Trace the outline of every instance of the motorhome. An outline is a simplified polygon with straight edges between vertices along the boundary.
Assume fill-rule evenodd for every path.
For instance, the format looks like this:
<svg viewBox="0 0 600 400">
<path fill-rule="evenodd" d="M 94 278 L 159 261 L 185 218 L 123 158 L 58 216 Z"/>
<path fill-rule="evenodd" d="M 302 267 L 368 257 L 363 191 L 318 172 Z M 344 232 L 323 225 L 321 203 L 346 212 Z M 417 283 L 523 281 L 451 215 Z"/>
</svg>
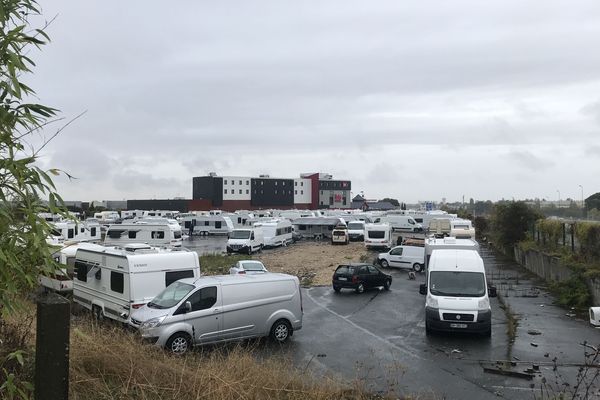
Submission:
<svg viewBox="0 0 600 400">
<path fill-rule="evenodd" d="M 105 225 L 114 223 L 120 220 L 120 216 L 118 212 L 116 211 L 100 211 L 102 212 L 98 212 L 94 213 L 94 219 L 95 219 L 101 224 Z"/>
<path fill-rule="evenodd" d="M 121 219 L 125 220 L 128 219 L 143 218 L 144 214 L 144 210 L 122 210 L 120 213 Z"/>
<path fill-rule="evenodd" d="M 264 274 L 241 274 L 205 277 L 198 279 L 183 279 L 170 286 L 143 307 L 133 313 L 131 319 L 131 325 L 138 328 L 143 338 L 174 353 L 184 354 L 191 349 L 193 345 L 202 345 L 211 343 L 265 336 L 269 336 L 275 341 L 281 343 L 286 341 L 298 330 L 302 328 L 302 298 L 298 277 L 276 273 Z"/>
<path fill-rule="evenodd" d="M 455 219 L 450 221 L 450 236 L 455 237 L 458 239 L 475 239 L 475 230 L 470 220 L 464 219 Z"/>
<path fill-rule="evenodd" d="M 127 322 L 132 311 L 141 307 L 172 283 L 183 278 L 198 278 L 200 274 L 199 258 L 197 252 L 184 250 L 175 251 L 155 248 L 142 244 L 129 244 L 126 248 L 108 247 L 101 250 L 83 248 L 77 249 L 74 267 L 73 300 L 93 312 L 94 316 L 99 319 L 106 317 L 122 322 Z"/>
<path fill-rule="evenodd" d="M 101 241 L 101 225 L 95 220 L 93 219 L 84 221 L 65 220 L 58 222 L 51 222 L 50 224 L 52 228 L 52 236 L 61 236 L 63 240 L 59 243 L 70 242 L 97 241 Z"/>
<path fill-rule="evenodd" d="M 375 223 L 387 223 L 391 226 L 394 231 L 415 232 L 421 232 L 423 229 L 422 225 L 417 223 L 412 216 L 408 215 L 399 215 L 393 214 L 380 217 L 375 219 Z"/>
<path fill-rule="evenodd" d="M 388 253 L 379 253 L 377 260 L 380 265 L 384 268 L 392 267 L 401 268 L 410 268 L 417 272 L 423 272 L 425 263 L 424 260 L 424 255 L 425 251 L 424 247 L 402 245 L 392 248 Z"/>
<path fill-rule="evenodd" d="M 364 241 L 365 225 L 365 221 L 356 220 L 355 221 L 351 221 L 347 223 L 349 240 L 352 241 Z"/>
<path fill-rule="evenodd" d="M 195 215 L 193 216 L 185 216 L 180 223 L 182 223 L 182 229 L 187 232 L 188 232 L 192 226 L 192 235 L 228 235 L 234 228 L 233 222 L 231 220 L 228 216 L 218 215 Z"/>
<path fill-rule="evenodd" d="M 118 246 L 133 243 L 145 243 L 152 246 L 167 247 L 181 247 L 182 243 L 182 235 L 181 228 L 176 227 L 165 219 L 155 220 L 150 220 L 146 221 L 142 220 L 137 222 L 111 225 L 108 227 L 104 241 L 104 245 L 114 245 Z"/>
<path fill-rule="evenodd" d="M 425 310 L 425 325 L 426 333 L 429 334 L 434 331 L 461 331 L 481 333 L 485 336 L 491 336 L 491 309 L 489 297 L 496 297 L 496 288 L 487 285 L 484 263 L 477 251 L 473 250 L 439 249 L 432 253 L 429 265 L 426 284 L 420 284 L 419 293 L 426 295 Z"/>
<path fill-rule="evenodd" d="M 367 249 L 374 248 L 392 248 L 392 242 L 393 230 L 390 224 L 384 223 L 378 224 L 365 224 L 365 232 L 364 243 Z"/>
<path fill-rule="evenodd" d="M 292 223 L 287 219 L 281 218 L 279 219 L 272 219 L 268 221 L 255 223 L 254 226 L 256 228 L 260 227 L 264 236 L 264 247 L 273 247 L 284 246 L 292 242 Z"/>
<path fill-rule="evenodd" d="M 251 254 L 254 252 L 262 250 L 265 244 L 263 231 L 261 227 L 253 227 L 251 228 L 244 228 L 234 229 L 229 235 L 226 248 L 227 253 L 242 253 Z"/>
<path fill-rule="evenodd" d="M 292 223 L 295 231 L 300 234 L 301 237 L 318 239 L 325 238 L 331 238 L 333 229 L 339 224 L 345 225 L 345 222 L 340 217 L 302 217 L 293 220 Z"/>
<path fill-rule="evenodd" d="M 425 241 L 425 268 L 427 268 L 432 254 L 435 250 L 442 249 L 455 249 L 472 250 L 479 251 L 479 243 L 472 239 L 459 239 L 452 237 L 446 237 L 444 238 L 427 238 Z"/>
</svg>

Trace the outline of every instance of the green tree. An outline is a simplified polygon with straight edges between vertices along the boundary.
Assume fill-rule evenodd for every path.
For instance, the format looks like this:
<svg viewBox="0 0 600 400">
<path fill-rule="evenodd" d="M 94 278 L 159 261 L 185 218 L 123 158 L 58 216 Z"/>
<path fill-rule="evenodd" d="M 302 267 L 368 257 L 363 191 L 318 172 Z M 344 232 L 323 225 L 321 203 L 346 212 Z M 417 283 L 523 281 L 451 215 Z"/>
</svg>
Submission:
<svg viewBox="0 0 600 400">
<path fill-rule="evenodd" d="M 397 199 L 391 198 L 385 198 L 380 201 L 386 201 L 397 207 L 401 206 L 400 205 L 399 201 Z"/>
<path fill-rule="evenodd" d="M 525 239 L 527 234 L 534 222 L 543 217 L 538 211 L 531 208 L 523 202 L 504 202 L 495 204 L 491 217 L 491 229 L 493 240 L 499 248 L 505 251 L 509 251 L 517 243 Z"/>
<path fill-rule="evenodd" d="M 599 192 L 592 195 L 585 199 L 585 206 L 586 212 L 595 208 L 600 210 L 600 192 Z"/>
</svg>

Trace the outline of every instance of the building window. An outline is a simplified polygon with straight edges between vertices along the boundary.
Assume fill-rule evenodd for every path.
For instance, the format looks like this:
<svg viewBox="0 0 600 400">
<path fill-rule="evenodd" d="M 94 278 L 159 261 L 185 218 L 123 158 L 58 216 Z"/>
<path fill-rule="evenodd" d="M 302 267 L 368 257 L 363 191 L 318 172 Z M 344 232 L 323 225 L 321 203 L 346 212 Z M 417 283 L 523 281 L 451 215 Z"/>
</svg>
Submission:
<svg viewBox="0 0 600 400">
<path fill-rule="evenodd" d="M 246 185 L 249 185 L 249 181 L 247 179 L 246 181 Z"/>
<path fill-rule="evenodd" d="M 299 182 L 294 182 L 294 185 L 297 186 L 297 183 Z"/>
<path fill-rule="evenodd" d="M 321 190 L 320 194 L 323 195 L 323 191 Z"/>
<path fill-rule="evenodd" d="M 285 182 L 282 182 L 282 186 L 285 186 Z"/>
<path fill-rule="evenodd" d="M 240 188 L 239 192 L 240 196 L 242 194 L 242 190 Z"/>
<path fill-rule="evenodd" d="M 257 190 L 255 189 L 253 193 L 256 194 L 257 194 Z"/>
<path fill-rule="evenodd" d="M 260 193 L 261 195 L 264 194 L 264 191 L 261 189 Z"/>
<path fill-rule="evenodd" d="M 276 189 L 274 192 L 276 195 L 278 193 Z"/>
<path fill-rule="evenodd" d="M 275 186 L 279 185 L 278 184 L 277 180 L 276 182 L 275 180 Z"/>
<path fill-rule="evenodd" d="M 260 184 L 261 182 L 261 186 L 264 185 L 264 181 L 261 180 Z"/>
<path fill-rule="evenodd" d="M 296 191 L 295 189 L 295 195 L 299 194 L 298 193 L 297 189 Z"/>
<path fill-rule="evenodd" d="M 292 193 L 292 192 L 290 189 L 288 193 L 290 196 Z"/>
<path fill-rule="evenodd" d="M 227 185 L 227 180 L 224 180 L 224 185 Z"/>
<path fill-rule="evenodd" d="M 249 190 L 247 188 L 246 193 L 247 194 L 249 194 Z"/>
<path fill-rule="evenodd" d="M 344 195 L 342 204 L 345 205 L 346 205 L 346 198 Z"/>
<path fill-rule="evenodd" d="M 302 181 L 300 186 L 303 186 L 303 182 Z"/>
<path fill-rule="evenodd" d="M 330 196 L 329 199 L 329 204 L 332 205 L 334 204 L 334 200 L 333 196 Z"/>
<path fill-rule="evenodd" d="M 302 189 L 300 193 L 301 193 L 302 196 L 303 194 L 303 190 Z"/>
<path fill-rule="evenodd" d="M 225 190 L 224 188 L 224 194 L 227 194 L 228 193 L 226 188 Z"/>
</svg>

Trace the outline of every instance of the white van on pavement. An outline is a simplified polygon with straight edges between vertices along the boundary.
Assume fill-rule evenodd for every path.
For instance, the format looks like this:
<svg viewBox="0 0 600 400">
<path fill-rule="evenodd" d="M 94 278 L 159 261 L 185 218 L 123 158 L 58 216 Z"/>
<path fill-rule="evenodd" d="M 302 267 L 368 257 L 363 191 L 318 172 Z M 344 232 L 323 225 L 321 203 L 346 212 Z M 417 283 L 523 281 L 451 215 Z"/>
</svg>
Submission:
<svg viewBox="0 0 600 400">
<path fill-rule="evenodd" d="M 400 245 L 393 248 L 388 253 L 380 253 L 378 256 L 378 263 L 384 268 L 392 267 L 403 268 L 411 268 L 416 272 L 422 272 L 425 266 L 424 261 L 424 257 L 425 251 L 424 247 Z"/>
<path fill-rule="evenodd" d="M 252 254 L 253 252 L 262 250 L 265 243 L 262 228 L 258 227 L 253 228 L 235 229 L 229 234 L 229 236 L 226 249 L 227 253 L 241 253 Z"/>
<path fill-rule="evenodd" d="M 146 305 L 135 312 L 131 318 L 131 325 L 139 328 L 143 338 L 175 353 L 184 353 L 196 345 L 265 336 L 271 336 L 276 342 L 285 342 L 294 332 L 302 328 L 302 298 L 298 278 L 290 275 L 274 273 L 248 275 L 244 274 L 203 277 L 199 279 L 186 279 L 173 283 Z"/>
<path fill-rule="evenodd" d="M 472 250 L 479 251 L 479 243 L 472 239 L 459 239 L 452 237 L 439 238 L 435 238 L 431 237 L 426 239 L 424 247 L 425 251 L 425 268 L 427 269 L 431 256 L 434 251 L 438 249 L 455 249 Z"/>
<path fill-rule="evenodd" d="M 348 234 L 350 241 L 363 241 L 364 239 L 365 227 L 365 221 L 356 220 L 354 221 L 350 221 L 347 223 L 348 227 Z"/>
<path fill-rule="evenodd" d="M 195 251 L 157 249 L 144 244 L 131 244 L 124 248 L 107 247 L 102 249 L 78 247 L 74 265 L 73 300 L 91 311 L 98 320 L 107 317 L 122 322 L 127 322 L 131 311 L 141 307 L 173 282 L 185 278 L 198 278 L 200 274 L 199 256 Z"/>
<path fill-rule="evenodd" d="M 484 263 L 476 250 L 437 249 L 432 254 L 427 275 L 427 283 L 420 285 L 420 293 L 426 296 L 425 319 L 426 333 L 429 334 L 433 331 L 464 331 L 480 333 L 486 336 L 491 336 L 491 309 L 489 297 L 496 297 L 496 288 L 487 285 Z"/>
<path fill-rule="evenodd" d="M 423 232 L 423 226 L 415 221 L 415 220 L 412 216 L 408 215 L 391 214 L 375 219 L 375 222 L 381 222 L 390 224 L 394 231 L 413 232 Z"/>
</svg>

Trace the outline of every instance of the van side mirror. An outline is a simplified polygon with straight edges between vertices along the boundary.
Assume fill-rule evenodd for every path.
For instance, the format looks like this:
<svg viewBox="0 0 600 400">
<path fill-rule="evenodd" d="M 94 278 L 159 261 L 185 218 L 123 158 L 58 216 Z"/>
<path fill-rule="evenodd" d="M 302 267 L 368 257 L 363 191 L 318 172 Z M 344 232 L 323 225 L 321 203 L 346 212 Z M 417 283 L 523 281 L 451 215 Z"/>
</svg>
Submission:
<svg viewBox="0 0 600 400">
<path fill-rule="evenodd" d="M 192 305 L 190 301 L 186 301 L 184 307 L 185 312 L 191 312 L 192 310 Z"/>
<path fill-rule="evenodd" d="M 421 284 L 419 287 L 419 293 L 422 295 L 426 295 L 427 293 L 427 285 L 425 284 Z"/>
<path fill-rule="evenodd" d="M 497 288 L 494 286 L 490 286 L 492 285 L 488 286 L 488 296 L 491 297 L 497 297 Z"/>
</svg>

